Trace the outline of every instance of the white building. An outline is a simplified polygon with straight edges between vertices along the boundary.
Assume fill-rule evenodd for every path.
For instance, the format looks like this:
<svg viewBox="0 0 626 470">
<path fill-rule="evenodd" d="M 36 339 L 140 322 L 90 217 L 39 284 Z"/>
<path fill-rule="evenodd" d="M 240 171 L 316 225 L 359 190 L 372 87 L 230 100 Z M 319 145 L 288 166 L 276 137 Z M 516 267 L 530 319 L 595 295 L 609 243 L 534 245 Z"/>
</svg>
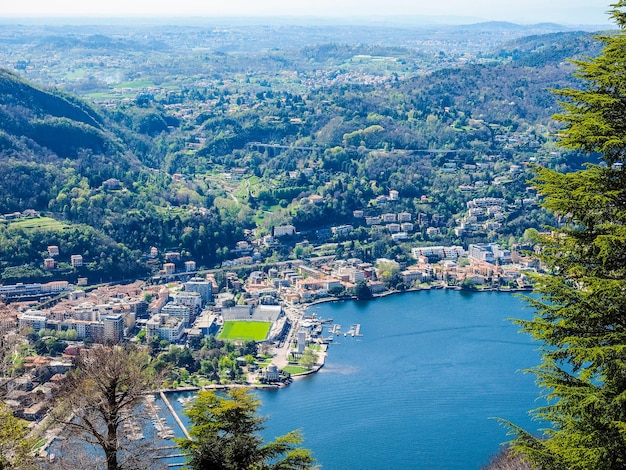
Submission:
<svg viewBox="0 0 626 470">
<path fill-rule="evenodd" d="M 339 236 L 346 235 L 353 231 L 354 227 L 351 225 L 340 225 L 342 226 L 331 227 L 331 232 L 335 235 Z"/>
<path fill-rule="evenodd" d="M 488 244 L 470 244 L 468 248 L 469 258 L 482 262 L 493 263 L 495 259 L 493 254 L 492 247 Z"/>
<path fill-rule="evenodd" d="M 280 380 L 280 372 L 277 367 L 277 366 L 273 364 L 269 364 L 265 372 L 265 379 L 269 382 L 275 382 Z"/>
<path fill-rule="evenodd" d="M 291 225 L 283 225 L 285 226 L 280 226 L 274 227 L 273 235 L 276 237 L 290 236 L 294 235 L 296 231 L 295 226 Z"/>
<path fill-rule="evenodd" d="M 168 303 L 161 309 L 161 314 L 169 317 L 181 319 L 185 327 L 189 327 L 193 313 L 192 308 L 186 305 L 174 303 Z"/>
<path fill-rule="evenodd" d="M 18 316 L 20 329 L 25 328 L 31 329 L 38 331 L 46 328 L 47 316 L 41 314 L 29 309 L 23 313 Z"/>
<path fill-rule="evenodd" d="M 149 341 L 155 336 L 163 340 L 166 340 L 172 343 L 176 343 L 182 338 L 184 331 L 184 325 L 181 319 L 159 314 L 157 314 L 147 321 L 146 326 L 146 337 Z"/>
<path fill-rule="evenodd" d="M 393 239 L 391 240 L 398 241 L 407 240 L 409 237 L 407 232 L 399 232 L 397 233 L 392 233 L 391 238 Z"/>
<path fill-rule="evenodd" d="M 177 292 L 171 296 L 175 304 L 179 304 L 184 305 L 189 307 L 196 312 L 200 310 L 202 306 L 202 298 L 200 294 L 196 292 L 190 291 L 186 291 L 182 292 Z"/>
<path fill-rule="evenodd" d="M 412 250 L 412 254 L 414 258 L 418 259 L 422 256 L 429 258 L 444 259 L 455 260 L 460 257 L 465 256 L 466 252 L 461 246 L 428 246 L 424 247 L 414 247 Z"/>
</svg>

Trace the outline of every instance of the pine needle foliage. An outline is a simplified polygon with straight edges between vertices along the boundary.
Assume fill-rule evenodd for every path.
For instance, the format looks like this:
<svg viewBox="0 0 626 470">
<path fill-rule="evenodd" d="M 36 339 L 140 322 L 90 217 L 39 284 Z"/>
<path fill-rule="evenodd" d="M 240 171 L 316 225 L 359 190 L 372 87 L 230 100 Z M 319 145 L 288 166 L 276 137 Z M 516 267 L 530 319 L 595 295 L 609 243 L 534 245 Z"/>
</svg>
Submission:
<svg viewBox="0 0 626 470">
<path fill-rule="evenodd" d="M 258 433 L 262 430 L 265 418 L 256 414 L 260 403 L 249 391 L 241 388 L 233 388 L 225 396 L 212 391 L 200 391 L 185 411 L 192 424 L 190 431 L 191 439 L 176 439 L 177 445 L 187 453 L 187 462 L 190 469 L 253 470 L 302 470 L 315 468 L 314 461 L 310 450 L 300 447 L 303 439 L 299 431 L 293 431 L 277 438 L 273 442 L 265 443 Z"/>
<path fill-rule="evenodd" d="M 527 299 L 537 314 L 530 320 L 516 322 L 540 343 L 541 364 L 530 371 L 535 374 L 546 404 L 533 411 L 534 416 L 544 424 L 543 435 L 537 436 L 511 425 L 514 437 L 512 450 L 542 469 L 608 470 L 626 468 L 626 172 L 622 165 L 626 157 L 626 12 L 626 0 L 621 0 L 611 6 L 610 14 L 619 28 L 618 33 L 599 37 L 605 46 L 599 58 L 576 62 L 579 76 L 588 84 L 584 90 L 565 89 L 556 91 L 563 99 L 564 112 L 554 117 L 566 124 L 561 143 L 567 147 L 600 154 L 603 164 L 589 166 L 580 171 L 564 174 L 538 167 L 533 183 L 543 197 L 543 206 L 560 217 L 562 224 L 538 240 L 542 250 L 539 256 L 549 273 L 536 277 L 538 296 Z"/>
</svg>

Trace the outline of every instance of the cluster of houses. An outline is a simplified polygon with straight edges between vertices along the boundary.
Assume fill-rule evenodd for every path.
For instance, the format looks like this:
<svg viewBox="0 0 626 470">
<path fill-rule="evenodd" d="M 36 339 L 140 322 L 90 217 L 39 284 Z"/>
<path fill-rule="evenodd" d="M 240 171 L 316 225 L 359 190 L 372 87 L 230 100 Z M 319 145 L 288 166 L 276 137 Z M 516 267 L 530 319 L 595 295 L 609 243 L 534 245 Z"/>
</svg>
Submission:
<svg viewBox="0 0 626 470">
<path fill-rule="evenodd" d="M 212 300 L 214 279 L 192 278 L 173 291 L 164 286 L 150 287 L 138 282 L 132 284 L 98 288 L 89 294 L 82 290 L 72 290 L 67 298 L 48 308 L 35 309 L 23 308 L 24 302 L 11 304 L 17 311 L 17 322 L 20 329 L 31 329 L 35 331 L 50 330 L 57 332 L 73 332 L 70 337 L 80 341 L 88 341 L 109 344 L 119 343 L 138 327 L 146 330 L 147 338 L 151 340 L 153 336 L 173 342 L 179 342 L 201 312 L 204 305 Z M 12 286 L 2 286 L 6 290 Z"/>
<path fill-rule="evenodd" d="M 17 315 L 18 327 L 39 330 L 73 331 L 75 339 L 106 343 L 117 343 L 137 328 L 145 329 L 147 339 L 151 341 L 154 337 L 174 343 L 182 342 L 188 335 L 204 336 L 218 331 L 224 312 L 234 313 L 212 302 L 218 285 L 212 276 L 189 278 L 173 287 L 164 285 L 146 286 L 138 282 L 130 285 L 101 288 L 89 294 L 82 290 L 71 290 L 67 299 L 45 309 L 23 308 Z M 384 292 L 387 288 L 379 279 L 377 266 L 359 259 L 337 260 L 333 255 L 306 260 L 294 260 L 277 263 L 265 271 L 254 271 L 245 279 L 241 279 L 234 273 L 226 273 L 226 288 L 238 294 L 239 302 L 244 308 L 274 309 L 284 301 L 292 303 L 306 302 L 336 294 L 355 287 L 358 282 L 365 282 L 373 294 Z M 467 250 L 460 246 L 428 246 L 414 247 L 411 252 L 417 263 L 399 272 L 406 288 L 428 283 L 459 284 L 467 280 L 477 284 L 493 283 L 522 286 L 525 282 L 524 271 L 534 268 L 531 261 L 496 244 L 470 244 Z M 14 303 L 23 297 L 44 291 L 62 292 L 72 288 L 67 282 L 59 281 L 48 285 L 39 284 L 0 286 L 0 295 Z M 243 318 L 252 318 L 255 312 L 251 310 Z"/>
<path fill-rule="evenodd" d="M 418 263 L 402 272 L 403 282 L 407 285 L 418 283 L 441 281 L 444 285 L 461 285 L 468 283 L 475 286 L 480 285 L 502 286 L 518 288 L 528 288 L 526 272 L 534 271 L 538 268 L 536 260 L 524 256 L 521 249 L 512 252 L 494 243 L 469 244 L 467 251 L 462 246 L 434 246 L 416 247 L 412 248 L 412 254 Z"/>
<path fill-rule="evenodd" d="M 21 375 L 5 383 L 6 393 L 3 398 L 4 404 L 13 412 L 14 416 L 30 421 L 37 421 L 43 418 L 46 414 L 53 395 L 60 386 L 61 380 L 65 377 L 65 373 L 73 367 L 71 354 L 67 354 L 62 358 L 48 358 L 40 356 L 28 356 L 24 358 L 23 368 L 25 372 Z M 68 353 L 76 353 L 77 349 L 73 348 Z"/>
</svg>

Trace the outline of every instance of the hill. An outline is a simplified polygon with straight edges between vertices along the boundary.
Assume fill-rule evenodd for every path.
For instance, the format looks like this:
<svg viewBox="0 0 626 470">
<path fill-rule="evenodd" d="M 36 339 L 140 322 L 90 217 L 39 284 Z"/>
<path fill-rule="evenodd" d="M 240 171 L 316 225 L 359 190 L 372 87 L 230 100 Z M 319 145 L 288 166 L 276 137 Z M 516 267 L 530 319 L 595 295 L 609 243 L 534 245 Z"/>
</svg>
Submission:
<svg viewBox="0 0 626 470">
<path fill-rule="evenodd" d="M 467 243 L 454 231 L 468 200 L 477 194 L 507 198 L 510 204 L 525 196 L 526 167 L 530 159 L 552 166 L 575 168 L 583 161 L 579 155 L 554 152 L 554 134 L 559 130 L 550 117 L 559 108 L 549 88 L 576 85 L 572 65 L 563 58 L 597 54 L 587 33 L 567 32 L 518 39 L 500 46 L 493 52 L 469 57 L 440 51 L 434 56 L 403 46 L 320 44 L 301 49 L 273 50 L 250 56 L 203 50 L 166 59 L 166 66 L 149 66 L 115 89 L 135 93 L 116 100 L 107 95 L 101 108 L 66 93 L 30 84 L 11 72 L 2 71 L 0 114 L 0 213 L 32 208 L 72 226 L 93 227 L 100 248 L 89 250 L 89 263 L 103 263 L 112 245 L 131 250 L 106 266 L 116 266 L 113 277 L 137 271 L 124 266 L 122 259 L 140 260 L 153 246 L 182 253 L 201 267 L 214 267 L 223 260 L 244 256 L 234 247 L 248 229 L 264 235 L 280 224 L 293 224 L 313 237 L 351 219 L 354 211 L 380 212 L 377 199 L 391 189 L 399 191 L 399 209 L 436 222 L 435 228 L 422 224 L 413 239 L 441 243 Z M 521 236 L 527 227 L 540 228 L 543 218 L 535 211 L 522 209 L 495 230 L 470 235 L 473 242 Z M 18 238 L 27 251 L 3 261 L 6 268 L 21 264 L 28 254 L 39 265 L 45 246 L 34 230 L 6 230 L 3 235 L 11 247 Z M 364 248 L 355 247 L 355 256 L 395 256 L 403 251 L 388 238 L 372 240 L 363 226 L 357 235 Z M 283 258 L 290 255 L 288 246 L 259 247 L 261 257 Z M 117 42 L 97 36 L 96 40 L 112 55 Z M 519 177 L 505 170 L 513 165 Z"/>
<path fill-rule="evenodd" d="M 210 209 L 200 214 L 186 209 L 166 210 L 172 201 L 210 205 L 195 190 L 173 182 L 169 175 L 160 175 L 141 162 L 142 157 L 159 155 L 150 139 L 151 127 L 143 128 L 144 134 L 125 126 L 126 121 L 138 126 L 154 112 L 143 107 L 129 115 L 119 110 L 115 121 L 109 115 L 78 98 L 59 91 L 43 89 L 25 81 L 10 71 L 0 70 L 0 213 L 22 212 L 26 209 L 48 212 L 52 217 L 65 221 L 63 225 L 36 226 L 28 229 L 26 225 L 0 224 L 0 239 L 4 248 L 0 257 L 0 275 L 5 280 L 39 281 L 55 277 L 66 278 L 80 275 L 108 279 L 117 279 L 148 272 L 147 267 L 141 260 L 143 252 L 155 245 L 177 248 L 185 230 L 194 255 L 204 264 L 211 264 L 219 246 L 214 239 L 231 236 L 235 226 L 222 226 L 219 210 Z M 62 263 L 55 273 L 43 271 L 40 266 L 48 244 L 65 246 L 67 258 L 71 252 L 85 255 L 85 268 L 78 271 L 70 269 Z M 201 242 L 197 241 L 200 225 L 210 230 Z"/>
</svg>

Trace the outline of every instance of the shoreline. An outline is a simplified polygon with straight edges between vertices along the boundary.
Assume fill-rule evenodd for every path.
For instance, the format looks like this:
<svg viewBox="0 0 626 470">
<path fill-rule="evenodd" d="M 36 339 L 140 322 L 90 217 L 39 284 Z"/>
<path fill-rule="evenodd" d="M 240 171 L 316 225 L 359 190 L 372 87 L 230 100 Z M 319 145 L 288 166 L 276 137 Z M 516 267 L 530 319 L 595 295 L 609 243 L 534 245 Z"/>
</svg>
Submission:
<svg viewBox="0 0 626 470">
<path fill-rule="evenodd" d="M 360 299 L 355 296 L 333 297 L 320 298 L 306 304 L 288 304 L 283 308 L 292 312 L 299 312 L 298 322 L 307 314 L 308 309 L 320 304 L 351 301 L 370 301 L 395 295 L 424 291 L 428 291 L 434 289 L 438 290 L 442 289 L 473 293 L 490 292 L 515 293 L 524 292 L 532 292 L 533 288 L 512 288 L 508 289 L 498 288 L 474 289 L 464 289 L 459 286 L 448 286 L 441 284 L 434 284 L 425 286 L 415 287 L 404 290 L 387 290 L 377 294 L 373 294 L 371 298 L 367 299 Z M 290 383 L 277 382 L 265 384 L 258 383 L 228 384 L 212 384 L 200 386 L 186 386 L 174 389 L 161 389 L 151 393 L 170 393 L 205 390 L 226 390 L 232 388 L 265 389 L 276 389 L 287 388 Z M 293 374 L 289 377 L 293 380 L 315 374 L 323 368 L 328 354 L 328 347 L 329 343 L 325 343 L 327 347 L 319 354 L 318 361 L 312 369 L 307 371 L 296 374 Z M 286 342 L 286 348 L 291 343 Z"/>
<path fill-rule="evenodd" d="M 414 287 L 403 290 L 387 290 L 381 293 L 373 294 L 371 298 L 364 298 L 360 299 L 355 296 L 328 297 L 317 299 L 311 302 L 295 304 L 292 306 L 299 306 L 303 307 L 305 311 L 310 307 L 320 304 L 347 301 L 368 301 L 386 297 L 393 295 L 400 294 L 427 291 L 434 289 L 441 289 L 475 293 L 488 292 L 516 293 L 519 292 L 533 292 L 533 287 L 512 288 L 494 287 L 475 289 L 469 289 L 458 286 L 453 286 L 438 284 L 433 284 L 422 287 Z"/>
</svg>

